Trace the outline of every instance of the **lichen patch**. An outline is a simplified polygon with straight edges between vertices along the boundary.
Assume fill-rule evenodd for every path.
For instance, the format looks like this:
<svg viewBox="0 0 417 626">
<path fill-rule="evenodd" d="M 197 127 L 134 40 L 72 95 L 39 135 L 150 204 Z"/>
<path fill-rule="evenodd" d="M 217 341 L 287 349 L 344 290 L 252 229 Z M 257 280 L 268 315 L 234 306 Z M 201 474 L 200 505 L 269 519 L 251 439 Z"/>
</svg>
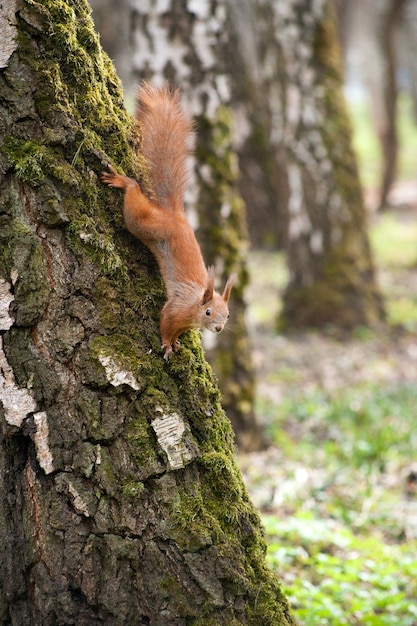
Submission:
<svg viewBox="0 0 417 626">
<path fill-rule="evenodd" d="M 10 367 L 3 349 L 3 341 L 0 337 L 0 397 L 3 407 L 6 421 L 11 425 L 20 427 L 24 419 L 31 413 L 36 410 L 37 406 L 34 399 L 26 388 L 19 388 L 16 384 L 12 368 Z"/>
<path fill-rule="evenodd" d="M 195 452 L 188 446 L 185 438 L 186 430 L 184 421 L 178 413 L 174 412 L 168 413 L 164 413 L 162 409 L 159 409 L 159 414 L 152 421 L 152 427 L 156 435 L 159 444 L 167 456 L 169 468 L 172 470 L 179 469 L 184 467 L 195 458 Z"/>
<path fill-rule="evenodd" d="M 132 373 L 121 368 L 111 356 L 102 355 L 98 355 L 98 359 L 105 370 L 107 378 L 111 385 L 117 387 L 123 384 L 129 385 L 132 388 L 137 391 L 140 389 L 140 385 Z"/>
<path fill-rule="evenodd" d="M 36 431 L 33 436 L 33 440 L 35 444 L 37 459 L 40 465 L 46 474 L 50 474 L 54 470 L 53 465 L 53 456 L 48 444 L 49 430 L 47 417 L 47 413 L 45 411 L 34 414 L 34 420 L 36 427 Z"/>
<path fill-rule="evenodd" d="M 14 321 L 9 312 L 9 307 L 11 303 L 15 299 L 11 291 L 11 287 L 8 282 L 3 279 L 0 279 L 0 330 L 9 330 L 12 325 L 13 325 Z"/>
</svg>

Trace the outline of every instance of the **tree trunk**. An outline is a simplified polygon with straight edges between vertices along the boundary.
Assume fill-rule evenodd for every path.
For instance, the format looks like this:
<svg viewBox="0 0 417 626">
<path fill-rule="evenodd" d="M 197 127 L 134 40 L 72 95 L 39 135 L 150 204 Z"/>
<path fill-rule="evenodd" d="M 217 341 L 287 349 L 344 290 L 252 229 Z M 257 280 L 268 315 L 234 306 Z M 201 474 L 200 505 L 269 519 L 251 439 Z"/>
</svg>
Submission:
<svg viewBox="0 0 417 626">
<path fill-rule="evenodd" d="M 389 192 L 394 181 L 397 169 L 398 151 L 397 112 L 397 99 L 398 95 L 397 74 L 398 70 L 395 40 L 396 31 L 401 13 L 406 0 L 391 0 L 383 25 L 380 44 L 385 60 L 385 79 L 383 87 L 383 100 L 386 111 L 386 124 L 379 136 L 382 148 L 383 166 L 379 204 L 379 210 L 386 208 Z"/>
<path fill-rule="evenodd" d="M 283 59 L 276 35 L 274 14 L 278 5 L 267 0 L 227 0 L 230 14 L 231 50 L 227 56 L 232 86 L 233 104 L 239 124 L 237 124 L 235 141 L 241 172 L 239 183 L 241 192 L 246 204 L 249 234 L 253 246 L 273 250 L 286 245 L 288 227 L 288 194 L 287 165 L 283 137 L 284 132 L 282 102 L 279 96 L 279 77 L 284 71 Z"/>
<path fill-rule="evenodd" d="M 400 35 L 397 39 L 400 60 L 399 65 L 405 68 L 408 74 L 408 78 L 405 87 L 412 99 L 413 105 L 413 115 L 414 123 L 417 124 L 417 4 L 414 2 L 406 2 L 401 15 L 400 24 Z"/>
<path fill-rule="evenodd" d="M 367 226 L 361 191 L 351 139 L 351 130 L 342 93 L 342 79 L 341 58 L 336 35 L 334 16 L 329 3 L 315 3 L 306 0 L 296 5 L 288 5 L 284 11 L 276 13 L 276 28 L 287 68 L 282 85 L 286 115 L 285 128 L 290 193 L 289 204 L 289 259 L 290 281 L 284 297 L 284 306 L 281 321 L 285 326 L 322 326 L 328 324 L 341 328 L 350 329 L 358 325 L 375 323 L 384 316 L 381 301 L 375 282 L 374 271 L 367 235 Z"/>
<path fill-rule="evenodd" d="M 232 291 L 231 322 L 225 333 L 215 337 L 208 335 L 207 353 L 218 377 L 223 397 L 223 405 L 233 424 L 238 445 L 245 450 L 259 449 L 264 443 L 263 434 L 254 414 L 255 380 L 250 343 L 244 319 L 245 307 L 244 294 L 248 281 L 246 262 L 247 234 L 244 205 L 238 191 L 238 173 L 232 148 L 232 135 L 231 88 L 227 65 L 228 39 L 223 35 L 230 31 L 226 1 L 172 3 L 169 11 L 163 3 L 144 8 L 135 4 L 132 20 L 135 74 L 138 80 L 148 78 L 160 83 L 169 80 L 172 84 L 180 87 L 184 102 L 196 120 L 197 137 L 195 167 L 195 183 L 188 197 L 187 209 L 196 228 L 206 262 L 215 265 L 224 282 L 231 271 L 238 272 L 238 287 Z"/>
<path fill-rule="evenodd" d="M 0 49 L 1 136 L 0 159 L 0 415 L 1 421 L 0 560 L 0 623 L 7 625 L 149 625 L 153 626 L 218 625 L 294 625 L 277 579 L 265 568 L 263 532 L 234 462 L 232 431 L 220 405 L 219 392 L 202 357 L 199 335 L 193 331 L 184 338 L 181 352 L 167 365 L 161 355 L 158 319 L 164 296 L 158 269 L 150 253 L 127 233 L 121 221 L 121 197 L 98 183 L 97 173 L 107 159 L 129 174 L 140 174 L 140 162 L 133 149 L 136 142 L 133 124 L 123 109 L 119 82 L 92 29 L 88 6 L 83 0 L 30 2 L 11 0 L 0 7 L 2 38 Z"/>
</svg>

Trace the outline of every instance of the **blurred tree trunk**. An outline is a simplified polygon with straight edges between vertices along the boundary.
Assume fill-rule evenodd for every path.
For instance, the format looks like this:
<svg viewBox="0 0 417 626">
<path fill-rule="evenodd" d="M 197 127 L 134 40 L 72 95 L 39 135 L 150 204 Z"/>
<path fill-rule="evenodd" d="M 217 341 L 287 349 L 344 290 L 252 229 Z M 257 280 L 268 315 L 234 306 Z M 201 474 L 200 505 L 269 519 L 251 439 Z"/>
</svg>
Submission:
<svg viewBox="0 0 417 626">
<path fill-rule="evenodd" d="M 372 114 L 381 148 L 382 160 L 382 171 L 379 195 L 378 208 L 382 209 L 386 207 L 389 192 L 395 178 L 398 152 L 398 139 L 396 122 L 398 89 L 397 82 L 398 67 L 397 62 L 396 32 L 405 0 L 367 0 L 359 10 L 358 17 L 367 30 L 362 34 L 363 48 L 363 58 L 370 59 L 363 66 L 366 81 L 370 95 Z"/>
<path fill-rule="evenodd" d="M 386 111 L 386 124 L 379 131 L 383 160 L 383 168 L 379 204 L 379 209 L 386 208 L 389 192 L 395 179 L 398 156 L 397 109 L 397 99 L 398 95 L 397 74 L 398 70 L 395 38 L 400 16 L 406 0 L 391 0 L 382 24 L 382 31 L 379 38 L 379 44 L 385 57 L 385 79 L 383 87 L 383 100 Z"/>
<path fill-rule="evenodd" d="M 372 118 L 381 150 L 382 164 L 377 209 L 386 208 L 390 190 L 395 179 L 398 155 L 397 110 L 399 59 L 400 49 L 405 50 L 404 40 L 407 36 L 408 26 L 400 20 L 409 3 L 405 0 L 356 0 L 346 4 L 340 0 L 337 4 L 339 17 L 349 12 L 349 28 L 343 39 L 344 45 L 352 50 L 365 84 L 371 107 Z"/>
<path fill-rule="evenodd" d="M 133 90 L 132 63 L 131 59 L 132 55 L 132 50 L 130 36 L 131 0 L 88 0 L 93 12 L 93 19 L 100 33 L 101 44 L 114 63 L 117 69 L 117 73 L 123 84 L 125 95 L 131 101 L 134 95 Z"/>
<path fill-rule="evenodd" d="M 406 68 L 408 72 L 408 79 L 405 86 L 406 90 L 408 90 L 413 102 L 413 106 L 414 122 L 417 123 L 417 3 L 412 1 L 407 1 L 401 14 L 400 27 L 400 35 L 397 39 L 399 50 L 399 54 L 402 66 Z"/>
<path fill-rule="evenodd" d="M 123 110 L 120 86 L 92 28 L 87 2 L 80 0 L 9 1 L 0 6 L 2 38 L 0 49 L 0 236 L 2 253 L 0 257 L 0 553 L 0 623 L 13 625 L 118 625 L 183 626 L 190 624 L 276 626 L 294 624 L 276 578 L 265 568 L 262 529 L 234 463 L 232 430 L 221 408 L 218 389 L 202 356 L 198 333 L 188 333 L 176 358 L 166 365 L 161 355 L 158 319 L 165 294 L 153 256 L 124 230 L 121 217 L 121 196 L 99 184 L 96 173 L 107 159 L 130 174 L 140 174 L 140 163 L 133 150 L 136 142 L 132 121 Z"/>
<path fill-rule="evenodd" d="M 408 73 L 408 79 L 404 86 L 406 91 L 408 91 L 413 101 L 413 107 L 414 121 L 417 125 L 417 2 L 406 2 L 402 12 L 399 25 L 400 31 L 397 40 L 400 60 L 399 65 L 405 68 Z"/>
<path fill-rule="evenodd" d="M 367 224 L 355 158 L 352 147 L 352 135 L 342 91 L 342 68 L 333 12 L 329 1 L 320 4 L 305 0 L 294 5 L 287 4 L 285 10 L 276 11 L 276 30 L 285 63 L 285 73 L 281 77 L 285 116 L 285 141 L 288 159 L 288 176 L 290 189 L 288 247 L 290 279 L 285 295 L 281 321 L 286 326 L 322 326 L 328 324 L 347 329 L 363 324 L 371 324 L 381 319 L 384 313 L 376 283 L 367 234 Z"/>
<path fill-rule="evenodd" d="M 233 105 L 237 121 L 235 135 L 235 144 L 240 166 L 239 186 L 247 207 L 247 216 L 250 239 L 253 245 L 265 249 L 275 249 L 285 245 L 288 227 L 288 190 L 286 157 L 283 139 L 284 129 L 284 118 L 277 77 L 283 73 L 283 58 L 276 39 L 274 14 L 277 5 L 269 1 L 237 0 L 227 0 L 229 12 L 230 51 L 227 56 L 232 89 Z"/>
<path fill-rule="evenodd" d="M 233 424 L 238 445 L 245 450 L 259 449 L 264 443 L 262 430 L 256 420 L 254 409 L 255 381 L 250 343 L 245 323 L 245 307 L 244 294 L 248 279 L 246 260 L 248 240 L 244 205 L 238 191 L 238 171 L 232 145 L 231 85 L 226 60 L 229 50 L 226 0 L 204 2 L 173 3 L 168 11 L 164 4 L 143 8 L 138 3 L 134 8 L 132 22 L 134 29 L 132 33 L 134 70 L 138 82 L 145 77 L 159 83 L 169 80 L 172 84 L 180 87 L 183 101 L 196 121 L 197 141 L 195 148 L 195 184 L 190 192 L 187 202 L 189 217 L 195 225 L 206 262 L 215 266 L 223 284 L 231 271 L 238 272 L 238 282 L 232 293 L 231 321 L 225 332 L 217 336 L 207 335 L 207 353 L 217 375 L 223 396 L 223 405 Z"/>
</svg>

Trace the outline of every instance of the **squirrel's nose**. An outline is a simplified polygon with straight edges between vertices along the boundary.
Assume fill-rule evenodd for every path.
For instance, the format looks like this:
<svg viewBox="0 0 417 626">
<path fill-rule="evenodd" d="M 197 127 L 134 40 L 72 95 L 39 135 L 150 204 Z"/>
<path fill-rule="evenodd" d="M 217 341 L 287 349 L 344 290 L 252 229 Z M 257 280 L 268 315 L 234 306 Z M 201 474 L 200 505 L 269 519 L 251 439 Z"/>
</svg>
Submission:
<svg viewBox="0 0 417 626">
<path fill-rule="evenodd" d="M 216 325 L 215 328 L 216 332 L 221 332 L 223 328 L 223 326 L 221 325 Z"/>
</svg>

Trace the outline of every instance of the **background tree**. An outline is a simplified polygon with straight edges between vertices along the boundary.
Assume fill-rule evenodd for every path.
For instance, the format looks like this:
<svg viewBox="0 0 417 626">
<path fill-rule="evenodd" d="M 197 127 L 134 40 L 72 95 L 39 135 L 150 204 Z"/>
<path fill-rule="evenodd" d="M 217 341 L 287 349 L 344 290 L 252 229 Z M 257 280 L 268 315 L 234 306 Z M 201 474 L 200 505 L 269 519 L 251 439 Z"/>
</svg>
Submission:
<svg viewBox="0 0 417 626">
<path fill-rule="evenodd" d="M 0 338 L 1 442 L 0 537 L 0 621 L 5 624 L 148 624 L 155 626 L 216 623 L 221 626 L 294 624 L 276 578 L 265 569 L 262 530 L 234 463 L 232 430 L 220 406 L 219 393 L 203 357 L 197 333 L 185 336 L 180 354 L 167 365 L 161 356 L 158 319 L 164 296 L 160 276 L 151 254 L 128 234 L 121 221 L 121 198 L 98 183 L 97 173 L 108 159 L 130 174 L 140 175 L 140 160 L 135 157 L 136 137 L 131 120 L 124 110 L 119 82 L 93 31 L 87 3 L 80 0 L 29 2 L 22 0 L 1 5 L 2 45 L 0 49 L 1 138 L 0 155 Z"/>
<path fill-rule="evenodd" d="M 225 410 L 233 424 L 239 446 L 243 449 L 257 449 L 263 445 L 262 431 L 256 420 L 254 410 L 255 381 L 251 350 L 246 326 L 244 293 L 249 279 L 246 265 L 247 235 L 244 205 L 238 191 L 238 169 L 232 142 L 233 122 L 230 78 L 226 61 L 229 50 L 227 3 L 223 1 L 171 3 L 170 8 L 157 3 L 151 7 L 143 7 L 139 4 L 134 5 L 131 18 L 133 57 L 133 70 L 137 83 L 146 78 L 161 83 L 167 80 L 180 88 L 183 100 L 196 122 L 197 140 L 195 148 L 195 182 L 188 198 L 188 213 L 195 224 L 206 262 L 215 265 L 223 280 L 233 271 L 238 272 L 238 281 L 232 293 L 232 323 L 224 334 L 208 337 L 208 356 L 218 376 Z"/>
<path fill-rule="evenodd" d="M 262 135 L 269 147 L 264 153 L 264 173 L 279 182 L 281 202 L 269 202 L 269 210 L 272 215 L 281 210 L 280 220 L 274 217 L 276 225 L 286 226 L 286 237 L 281 237 L 287 244 L 290 279 L 284 297 L 284 308 L 280 322 L 287 326 L 321 326 L 329 323 L 344 328 L 376 322 L 383 316 L 381 300 L 375 282 L 373 265 L 367 235 L 367 224 L 355 159 L 352 148 L 352 134 L 342 93 L 342 69 L 333 13 L 329 2 L 272 3 L 266 0 L 242 4 L 229 0 L 236 43 L 241 70 L 236 72 L 236 93 L 243 93 L 244 82 L 250 104 L 235 101 L 235 108 L 246 113 L 244 128 L 256 128 L 252 111 L 261 121 Z M 248 153 L 259 154 L 254 135 L 246 131 Z M 246 180 L 251 178 L 251 166 L 241 174 Z M 253 196 L 260 190 L 254 184 Z M 243 155 L 241 165 L 248 164 Z M 277 154 L 275 160 L 270 158 L 271 153 Z M 251 206 L 256 215 L 256 203 Z"/>
<path fill-rule="evenodd" d="M 362 2 L 355 1 L 348 3 L 336 2 L 337 12 L 340 19 L 343 43 L 346 57 L 352 57 L 352 63 L 359 72 L 369 99 L 375 131 L 380 145 L 382 158 L 381 177 L 377 209 L 386 208 L 390 190 L 395 179 L 398 156 L 397 106 L 399 87 L 400 62 L 404 69 L 408 64 L 411 71 L 408 80 L 412 89 L 413 63 L 412 56 L 407 53 L 413 37 L 409 36 L 413 28 L 413 3 L 406 0 L 366 0 Z"/>
<path fill-rule="evenodd" d="M 250 238 L 254 248 L 273 249 L 284 246 L 287 240 L 288 222 L 288 187 L 286 154 L 283 140 L 284 128 L 284 115 L 278 77 L 283 71 L 283 58 L 276 38 L 274 13 L 277 9 L 277 3 L 268 1 L 228 0 L 230 51 L 226 57 L 232 88 L 233 107 L 237 121 L 235 131 L 234 144 L 239 159 L 240 171 L 239 186 L 247 208 L 247 218 Z"/>
<path fill-rule="evenodd" d="M 367 235 L 367 223 L 354 153 L 352 147 L 352 135 L 342 91 L 342 66 L 331 2 L 315 3 L 305 0 L 296 6 L 288 3 L 285 10 L 276 12 L 276 31 L 284 63 L 285 70 L 280 76 L 285 117 L 285 131 L 284 138 L 288 156 L 289 205 L 288 257 L 290 280 L 284 296 L 283 323 L 292 326 L 322 326 L 329 323 L 342 328 L 377 322 L 383 315 L 381 300 L 375 281 L 374 270 Z"/>
</svg>

